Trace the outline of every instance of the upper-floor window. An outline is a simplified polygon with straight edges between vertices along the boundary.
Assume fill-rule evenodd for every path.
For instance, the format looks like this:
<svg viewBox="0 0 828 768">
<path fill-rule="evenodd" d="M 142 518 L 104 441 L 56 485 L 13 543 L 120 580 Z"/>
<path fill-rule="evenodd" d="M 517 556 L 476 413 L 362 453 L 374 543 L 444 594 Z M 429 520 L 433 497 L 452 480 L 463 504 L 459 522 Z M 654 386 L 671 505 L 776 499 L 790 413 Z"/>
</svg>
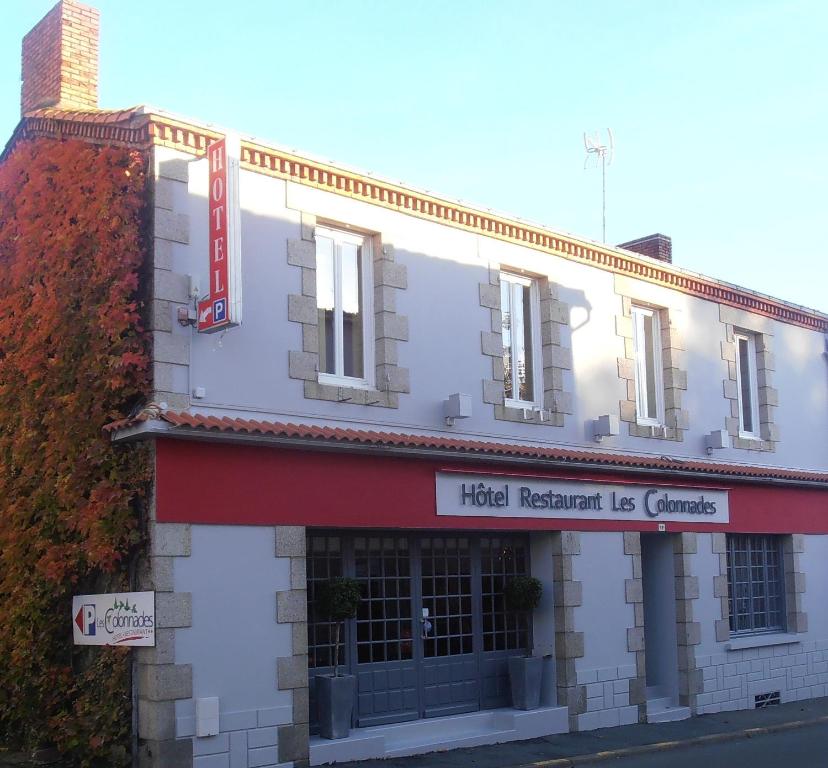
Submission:
<svg viewBox="0 0 828 768">
<path fill-rule="evenodd" d="M 370 238 L 354 233 L 316 227 L 316 266 L 319 348 L 319 379 L 322 383 L 370 386 L 373 378 L 372 371 L 373 330 L 370 306 L 372 293 L 370 269 L 372 263 Z"/>
<path fill-rule="evenodd" d="M 631 310 L 633 325 L 633 337 L 635 357 L 636 414 L 638 423 L 648 425 L 660 425 L 664 424 L 663 381 L 660 319 L 658 311 L 650 308 L 633 306 Z"/>
<path fill-rule="evenodd" d="M 727 534 L 727 576 L 728 582 L 730 627 L 731 633 L 752 633 L 785 630 L 784 579 L 780 537 L 767 535 Z"/>
<path fill-rule="evenodd" d="M 734 337 L 736 345 L 736 366 L 740 437 L 760 438 L 760 430 L 758 408 L 758 392 L 756 366 L 756 353 L 755 336 L 747 334 L 737 333 Z"/>
<path fill-rule="evenodd" d="M 505 404 L 514 407 L 537 407 L 542 389 L 538 382 L 539 367 L 537 363 L 540 346 L 538 322 L 539 314 L 539 294 L 537 282 L 531 279 L 507 273 L 500 273 Z"/>
</svg>

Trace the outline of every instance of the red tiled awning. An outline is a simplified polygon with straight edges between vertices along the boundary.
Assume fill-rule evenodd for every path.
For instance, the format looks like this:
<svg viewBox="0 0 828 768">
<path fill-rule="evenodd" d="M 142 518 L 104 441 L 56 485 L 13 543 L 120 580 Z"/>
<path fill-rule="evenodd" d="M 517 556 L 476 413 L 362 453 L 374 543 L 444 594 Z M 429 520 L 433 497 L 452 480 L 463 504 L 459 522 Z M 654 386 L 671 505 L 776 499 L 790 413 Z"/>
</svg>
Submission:
<svg viewBox="0 0 828 768">
<path fill-rule="evenodd" d="M 152 405 L 135 417 L 114 422 L 104 428 L 115 439 L 126 437 L 123 431 L 136 432 L 135 428 L 152 421 L 164 423 L 164 430 L 151 430 L 153 436 L 200 433 L 205 437 L 213 433 L 218 439 L 245 436 L 304 443 L 309 447 L 322 444 L 381 449 L 407 449 L 455 454 L 459 457 L 496 457 L 519 460 L 534 459 L 562 464 L 624 469 L 664 471 L 737 478 L 825 484 L 828 488 L 828 473 L 775 467 L 711 462 L 670 457 L 605 452 L 423 435 L 407 433 L 342 428 L 213 416 L 184 412 L 164 411 Z"/>
</svg>

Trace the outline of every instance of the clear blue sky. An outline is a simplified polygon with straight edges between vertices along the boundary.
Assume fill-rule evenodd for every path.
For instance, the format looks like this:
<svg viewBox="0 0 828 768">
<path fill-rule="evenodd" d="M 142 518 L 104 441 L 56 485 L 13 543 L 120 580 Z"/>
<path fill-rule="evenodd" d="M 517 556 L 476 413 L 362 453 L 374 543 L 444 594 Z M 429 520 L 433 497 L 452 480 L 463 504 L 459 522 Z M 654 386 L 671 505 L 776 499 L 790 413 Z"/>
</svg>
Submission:
<svg viewBox="0 0 828 768">
<path fill-rule="evenodd" d="M 420 0 L 300 0 L 217 2 L 210 0 L 94 0 L 102 15 L 100 102 L 106 109 L 148 104 L 328 158 L 438 193 L 500 210 L 595 240 L 601 237 L 600 170 L 584 170 L 583 131 L 611 127 L 616 137 L 615 161 L 608 171 L 608 242 L 616 243 L 658 231 L 672 236 L 676 264 L 825 312 L 828 252 L 825 235 L 828 171 L 828 49 L 825 42 L 828 6 L 823 0 L 568 0 Z M 0 32 L 0 144 L 9 137 L 19 117 L 20 40 L 47 11 L 54 0 L 6 0 Z"/>
</svg>

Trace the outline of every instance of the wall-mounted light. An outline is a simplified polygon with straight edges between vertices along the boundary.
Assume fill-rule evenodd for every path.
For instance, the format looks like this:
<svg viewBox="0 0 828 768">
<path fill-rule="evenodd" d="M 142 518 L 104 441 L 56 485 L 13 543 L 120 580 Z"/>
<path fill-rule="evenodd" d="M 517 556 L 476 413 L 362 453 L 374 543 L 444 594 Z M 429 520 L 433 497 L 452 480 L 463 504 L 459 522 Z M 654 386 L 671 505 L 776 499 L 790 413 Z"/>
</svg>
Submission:
<svg viewBox="0 0 828 768">
<path fill-rule="evenodd" d="M 448 397 L 448 399 L 444 401 L 443 406 L 445 421 L 447 426 L 453 426 L 456 419 L 469 418 L 472 414 L 472 400 L 470 395 L 459 393 L 454 393 Z"/>
<path fill-rule="evenodd" d="M 708 455 L 712 455 L 714 449 L 723 449 L 729 447 L 729 433 L 725 430 L 721 429 L 712 431 L 705 436 L 705 445 Z"/>
<path fill-rule="evenodd" d="M 593 437 L 596 442 L 602 442 L 604 437 L 615 436 L 620 435 L 620 421 L 618 416 L 608 414 L 604 414 L 593 421 Z"/>
</svg>

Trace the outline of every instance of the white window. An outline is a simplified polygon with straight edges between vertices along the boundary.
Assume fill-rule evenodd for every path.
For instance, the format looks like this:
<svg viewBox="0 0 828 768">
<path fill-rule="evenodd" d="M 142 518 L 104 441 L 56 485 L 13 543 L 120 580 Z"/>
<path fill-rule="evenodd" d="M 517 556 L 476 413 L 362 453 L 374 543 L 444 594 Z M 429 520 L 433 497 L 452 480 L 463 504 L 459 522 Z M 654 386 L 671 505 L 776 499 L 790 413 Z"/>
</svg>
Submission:
<svg viewBox="0 0 828 768">
<path fill-rule="evenodd" d="M 538 408 L 543 387 L 539 384 L 538 352 L 540 348 L 539 327 L 539 294 L 537 282 L 531 279 L 511 274 L 500 273 L 505 402 L 506 406 L 522 408 Z"/>
<path fill-rule="evenodd" d="M 760 438 L 758 407 L 758 393 L 756 367 L 756 360 L 755 337 L 752 335 L 735 333 L 737 385 L 739 420 L 739 431 L 740 437 L 751 438 Z"/>
<path fill-rule="evenodd" d="M 664 420 L 662 355 L 660 329 L 660 322 L 658 310 L 642 307 L 632 307 L 633 333 L 635 361 L 636 407 L 637 420 L 639 424 L 655 426 L 663 425 Z"/>
<path fill-rule="evenodd" d="M 373 382 L 373 317 L 371 305 L 372 293 L 371 269 L 372 261 L 370 238 L 358 234 L 316 227 L 316 268 L 319 350 L 319 381 L 327 384 L 369 387 Z"/>
</svg>

